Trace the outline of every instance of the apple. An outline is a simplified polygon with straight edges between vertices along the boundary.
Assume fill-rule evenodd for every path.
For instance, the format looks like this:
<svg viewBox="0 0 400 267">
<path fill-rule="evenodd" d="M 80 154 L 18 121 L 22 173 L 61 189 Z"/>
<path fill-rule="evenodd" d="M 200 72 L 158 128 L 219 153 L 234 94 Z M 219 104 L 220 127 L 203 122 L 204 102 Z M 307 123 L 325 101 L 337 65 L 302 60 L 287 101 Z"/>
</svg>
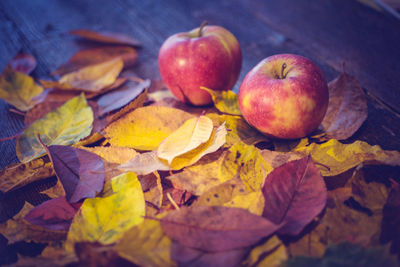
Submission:
<svg viewBox="0 0 400 267">
<path fill-rule="evenodd" d="M 246 121 L 261 132 L 270 137 L 285 139 L 294 139 L 306 136 L 312 132 L 319 126 L 323 119 L 327 109 L 329 97 L 328 89 L 326 80 L 322 72 L 318 66 L 308 58 L 299 55 L 291 54 L 277 54 L 269 57 L 263 60 L 254 67 L 245 77 L 239 89 L 238 99 L 240 109 Z"/>
<path fill-rule="evenodd" d="M 242 61 L 242 56 L 240 46 L 234 35 L 224 28 L 219 26 L 208 26 L 204 23 L 199 27 L 188 32 L 178 33 L 171 36 L 163 43 L 160 49 L 158 59 L 158 64 L 161 77 L 167 87 L 180 101 L 197 106 L 207 105 L 213 102 L 210 94 L 199 87 L 203 86 L 215 90 L 231 90 L 236 82 L 241 69 Z"/>
</svg>

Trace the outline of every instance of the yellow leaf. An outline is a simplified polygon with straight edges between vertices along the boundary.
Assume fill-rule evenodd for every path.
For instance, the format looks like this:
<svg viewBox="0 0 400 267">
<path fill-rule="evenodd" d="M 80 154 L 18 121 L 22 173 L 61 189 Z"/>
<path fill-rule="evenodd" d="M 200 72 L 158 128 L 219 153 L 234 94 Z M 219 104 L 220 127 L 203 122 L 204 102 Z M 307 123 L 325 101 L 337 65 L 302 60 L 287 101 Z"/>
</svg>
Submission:
<svg viewBox="0 0 400 267">
<path fill-rule="evenodd" d="M 26 111 L 30 109 L 36 105 L 40 101 L 37 97 L 43 92 L 43 88 L 38 85 L 34 82 L 33 78 L 23 73 L 16 71 L 12 70 L 8 65 L 0 76 L 0 98 L 4 100 L 18 109 L 22 111 Z"/>
<path fill-rule="evenodd" d="M 91 147 L 87 147 L 79 146 L 78 148 L 94 153 L 101 157 L 105 160 L 110 163 L 122 164 L 126 162 L 135 157 L 135 156 L 139 154 L 133 149 L 125 147 L 119 147 L 113 146 L 105 147 L 101 146 Z"/>
<path fill-rule="evenodd" d="M 151 152 L 147 152 L 136 155 L 136 156 L 127 162 L 119 166 L 118 169 L 122 171 L 127 171 L 134 172 L 139 175 L 145 175 L 153 172 L 158 170 L 163 171 L 172 169 L 168 166 L 168 165 L 160 160 L 157 156 L 156 151 L 149 151 Z"/>
<path fill-rule="evenodd" d="M 115 58 L 108 61 L 101 63 L 87 66 L 80 69 L 76 71 L 66 74 L 60 78 L 59 82 L 47 81 L 41 81 L 42 85 L 47 88 L 56 88 L 66 90 L 80 90 L 88 92 L 95 92 L 99 91 L 104 88 L 111 85 L 115 82 L 123 67 L 123 61 L 119 58 Z"/>
<path fill-rule="evenodd" d="M 240 116 L 225 115 L 221 115 L 214 113 L 210 113 L 206 115 L 213 121 L 214 125 L 219 125 L 224 122 L 226 123 L 226 126 L 229 130 L 226 139 L 226 147 L 229 147 L 240 141 L 244 142 L 245 144 L 252 145 L 261 142 L 269 141 L 268 138 L 252 127 Z"/>
<path fill-rule="evenodd" d="M 66 235 L 66 232 L 62 231 L 49 230 L 40 226 L 29 223 L 24 218 L 34 207 L 30 204 L 26 202 L 21 211 L 12 218 L 8 220 L 4 223 L 0 225 L 0 233 L 8 239 L 8 243 L 11 244 L 20 241 L 25 241 L 27 242 L 31 241 L 38 242 L 42 243 L 51 242 L 64 239 Z"/>
<path fill-rule="evenodd" d="M 20 188 L 32 182 L 46 178 L 55 175 L 51 162 L 45 162 L 44 158 L 40 158 L 27 163 L 18 163 L 8 166 L 0 172 L 0 189 L 3 193 Z"/>
<path fill-rule="evenodd" d="M 195 163 L 202 157 L 207 154 L 217 151 L 220 147 L 224 145 L 226 141 L 226 136 L 227 132 L 224 124 L 221 124 L 217 129 L 213 129 L 210 139 L 207 142 L 188 152 L 175 158 L 170 165 L 173 170 L 179 170 L 187 166 L 189 166 Z"/>
<path fill-rule="evenodd" d="M 249 191 L 259 191 L 263 183 L 266 176 L 273 170 L 272 166 L 265 161 L 256 147 L 251 145 L 247 145 L 242 142 L 238 142 L 229 149 L 229 153 L 227 153 L 223 162 L 222 168 L 220 169 L 221 175 L 228 175 L 232 177 L 239 172 L 239 176 Z"/>
<path fill-rule="evenodd" d="M 170 90 L 166 89 L 162 90 L 161 90 L 154 92 L 148 94 L 148 97 L 156 102 L 160 101 L 166 98 L 175 98 L 175 97 L 171 92 Z"/>
<path fill-rule="evenodd" d="M 118 146 L 129 147 L 140 150 L 155 150 L 167 136 L 177 129 L 187 120 L 195 116 L 181 110 L 167 107 L 155 106 L 147 106 L 145 107 L 137 108 L 120 119 L 112 123 L 104 130 L 105 136 L 109 141 L 112 146 Z"/>
<path fill-rule="evenodd" d="M 33 159 L 40 156 L 46 152 L 38 140 L 37 138 L 38 134 L 46 145 L 70 145 L 89 135 L 92 129 L 93 115 L 93 110 L 89 107 L 83 94 L 73 98 L 55 110 L 46 114 L 45 116 L 37 120 L 28 127 L 17 140 L 16 149 L 17 155 L 20 161 L 24 163 L 28 162 Z"/>
<path fill-rule="evenodd" d="M 319 163 L 317 166 L 320 170 L 323 176 L 334 176 L 344 172 L 362 163 L 367 164 L 382 164 L 394 166 L 400 166 L 400 152 L 396 151 L 389 151 L 383 150 L 377 145 L 372 146 L 365 142 L 357 141 L 351 144 L 342 144 L 338 140 L 332 139 L 325 143 L 321 144 L 313 143 L 305 147 L 302 141 L 296 148 L 292 149 L 305 155 L 311 154 L 314 162 Z"/>
<path fill-rule="evenodd" d="M 110 244 L 118 240 L 130 228 L 142 222 L 145 214 L 145 205 L 144 198 L 141 186 L 135 174 L 133 173 L 126 173 L 112 179 L 112 188 L 115 194 L 104 198 L 100 198 L 86 199 L 78 212 L 74 218 L 69 231 L 66 244 L 67 251 L 73 251 L 73 243 L 86 241 L 93 242 L 97 241 L 103 244 Z"/>
<path fill-rule="evenodd" d="M 158 266 L 169 267 L 173 267 L 177 265 L 170 259 L 171 241 L 163 232 L 159 221 L 146 219 L 144 222 L 128 230 L 122 238 L 118 242 L 115 247 L 115 251 L 117 251 L 120 256 L 134 263 L 139 266 L 148 267 Z"/>
<path fill-rule="evenodd" d="M 162 159 L 167 160 L 170 165 L 172 161 L 175 157 L 184 154 L 196 148 L 209 140 L 213 130 L 213 122 L 207 116 L 201 116 L 197 118 L 192 118 L 188 120 L 180 127 L 163 140 L 157 150 L 157 156 Z"/>
<path fill-rule="evenodd" d="M 286 261 L 288 258 L 288 254 L 286 250 L 285 246 L 279 238 L 275 235 L 274 235 L 262 244 L 257 246 L 251 250 L 250 254 L 248 255 L 247 259 L 244 260 L 243 264 L 246 266 L 253 266 L 264 267 L 262 266 L 277 267 L 282 266 L 282 262 Z"/>
<path fill-rule="evenodd" d="M 211 96 L 213 101 L 216 108 L 223 113 L 234 115 L 241 115 L 241 111 L 239 107 L 238 100 L 238 95 L 234 92 L 229 90 L 227 91 L 217 91 L 209 89 L 205 87 L 199 87 L 202 89 L 208 92 Z"/>
</svg>

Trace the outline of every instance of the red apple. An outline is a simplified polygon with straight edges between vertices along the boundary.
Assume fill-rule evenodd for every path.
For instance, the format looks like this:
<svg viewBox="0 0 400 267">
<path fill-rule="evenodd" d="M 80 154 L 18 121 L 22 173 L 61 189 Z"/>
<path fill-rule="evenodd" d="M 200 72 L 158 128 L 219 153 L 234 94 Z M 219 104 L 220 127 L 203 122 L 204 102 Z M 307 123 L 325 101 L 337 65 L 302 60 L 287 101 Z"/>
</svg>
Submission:
<svg viewBox="0 0 400 267">
<path fill-rule="evenodd" d="M 239 89 L 239 105 L 244 118 L 251 125 L 266 135 L 272 137 L 284 139 L 292 139 L 304 137 L 316 129 L 320 124 L 325 115 L 327 109 L 329 94 L 326 80 L 322 72 L 315 63 L 309 59 L 302 56 L 291 54 L 279 54 L 267 58 L 263 60 L 252 69 L 245 77 Z"/>
<path fill-rule="evenodd" d="M 181 101 L 198 106 L 210 104 L 212 101 L 210 94 L 199 87 L 202 86 L 215 90 L 231 90 L 236 82 L 241 68 L 242 61 L 242 57 L 239 43 L 232 33 L 220 26 L 206 26 L 204 25 L 189 32 L 178 33 L 169 37 L 163 44 L 160 49 L 158 59 L 159 70 L 163 81 L 173 94 Z"/>
</svg>

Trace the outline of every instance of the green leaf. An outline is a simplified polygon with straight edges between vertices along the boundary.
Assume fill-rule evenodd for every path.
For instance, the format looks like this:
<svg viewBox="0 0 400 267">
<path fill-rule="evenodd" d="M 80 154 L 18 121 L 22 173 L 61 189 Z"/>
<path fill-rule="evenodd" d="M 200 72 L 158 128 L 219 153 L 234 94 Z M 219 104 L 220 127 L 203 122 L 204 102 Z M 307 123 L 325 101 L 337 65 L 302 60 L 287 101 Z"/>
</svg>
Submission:
<svg viewBox="0 0 400 267">
<path fill-rule="evenodd" d="M 22 111 L 26 111 L 32 108 L 36 104 L 41 101 L 37 97 L 43 92 L 43 88 L 35 83 L 32 77 L 21 72 L 15 71 L 7 66 L 3 72 L 0 77 L 0 98 L 4 100 L 18 109 Z"/>
<path fill-rule="evenodd" d="M 47 146 L 54 145 L 69 145 L 73 144 L 89 135 L 92 129 L 93 117 L 93 110 L 89 107 L 83 94 L 73 98 L 55 110 L 50 112 L 40 119 L 37 120 L 28 127 L 17 140 L 16 149 L 17 155 L 20 161 L 25 163 L 44 154 L 45 150 L 38 140 L 38 134 Z"/>
<path fill-rule="evenodd" d="M 103 244 L 110 244 L 118 240 L 130 228 L 142 222 L 145 214 L 145 203 L 142 189 L 139 181 L 134 173 L 126 173 L 112 179 L 112 188 L 115 193 L 113 195 L 103 198 L 86 199 L 72 222 L 67 238 L 66 249 L 72 252 L 74 243 L 86 241 L 93 242 L 97 241 Z"/>
</svg>

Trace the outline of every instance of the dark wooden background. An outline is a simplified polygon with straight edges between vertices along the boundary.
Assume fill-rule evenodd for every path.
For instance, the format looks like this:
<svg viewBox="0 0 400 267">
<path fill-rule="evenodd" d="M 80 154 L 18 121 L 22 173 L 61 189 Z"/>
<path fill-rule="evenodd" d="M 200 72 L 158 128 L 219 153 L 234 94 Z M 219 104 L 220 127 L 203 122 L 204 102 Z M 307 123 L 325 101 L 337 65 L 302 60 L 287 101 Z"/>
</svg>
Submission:
<svg viewBox="0 0 400 267">
<path fill-rule="evenodd" d="M 380 144 L 383 148 L 400 150 L 400 53 L 400 21 L 388 15 L 367 7 L 354 0 L 267 0 L 261 1 L 231 0 L 213 1 L 209 0 L 197 1 L 181 1 L 175 0 L 163 1 L 149 0 L 145 1 L 99 0 L 1 0 L 0 5 L 0 72 L 19 51 L 31 53 L 38 59 L 38 66 L 33 73 L 34 78 L 50 78 L 49 73 L 80 49 L 87 47 L 88 43 L 83 42 L 68 34 L 69 30 L 82 28 L 120 32 L 131 36 L 142 42 L 143 46 L 140 50 L 138 64 L 132 69 L 143 78 L 159 79 L 157 60 L 158 49 L 167 37 L 177 32 L 186 31 L 199 26 L 205 19 L 211 24 L 224 26 L 232 32 L 240 42 L 243 54 L 243 66 L 239 80 L 235 87 L 236 92 L 243 77 L 252 67 L 265 57 L 278 53 L 296 53 L 309 57 L 321 67 L 329 81 L 337 76 L 345 63 L 346 71 L 355 76 L 361 83 L 368 94 L 369 118 L 352 139 L 366 140 L 371 144 Z M 13 135 L 23 128 L 23 117 L 9 112 L 10 106 L 0 99 L 0 138 Z M 0 142 L 0 169 L 18 160 L 15 155 L 15 140 Z"/>
</svg>

